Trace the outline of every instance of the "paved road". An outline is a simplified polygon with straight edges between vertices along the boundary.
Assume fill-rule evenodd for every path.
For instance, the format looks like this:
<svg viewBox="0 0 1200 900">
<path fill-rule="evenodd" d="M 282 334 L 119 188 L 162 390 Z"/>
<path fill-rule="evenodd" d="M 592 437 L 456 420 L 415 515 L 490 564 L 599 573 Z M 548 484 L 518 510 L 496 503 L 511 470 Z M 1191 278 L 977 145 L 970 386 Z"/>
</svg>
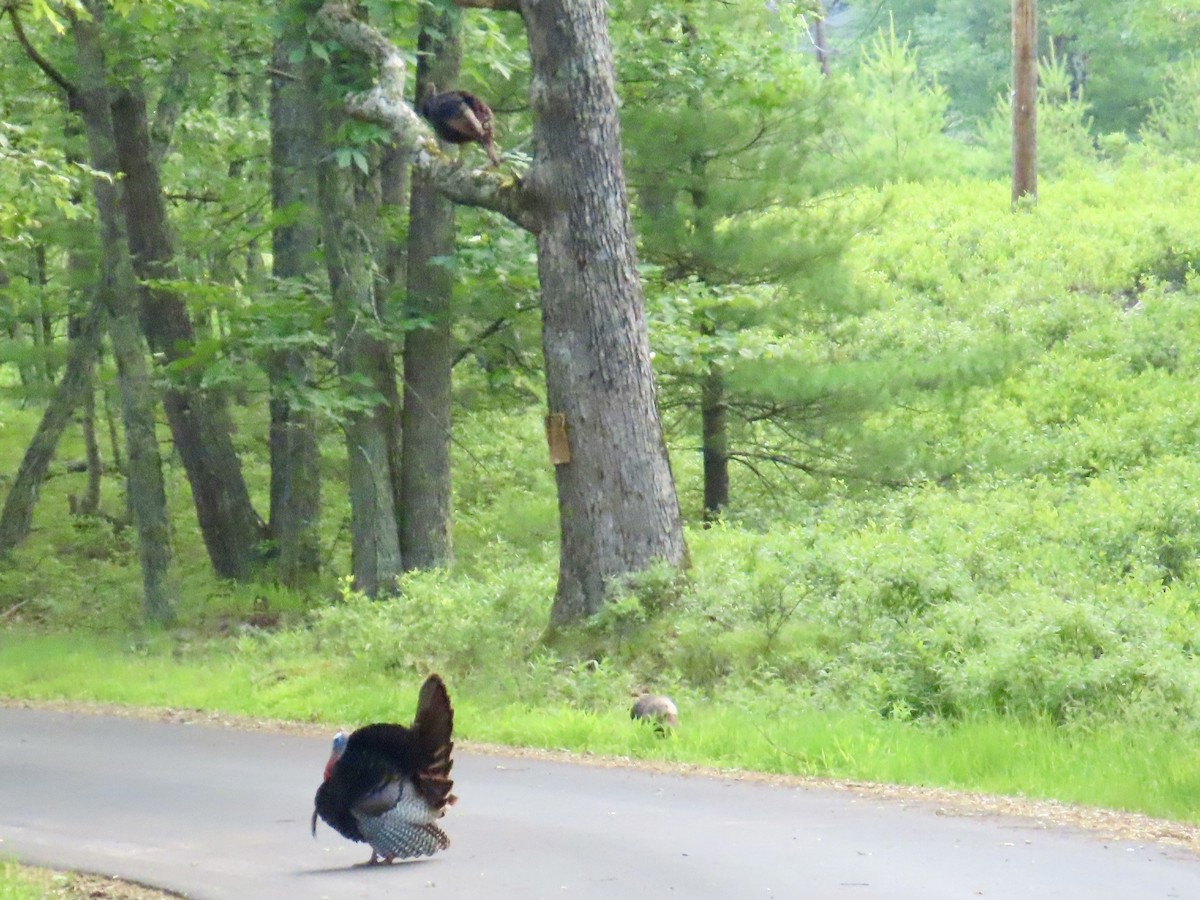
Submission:
<svg viewBox="0 0 1200 900">
<path fill-rule="evenodd" d="M 368 851 L 320 826 L 316 842 L 308 834 L 311 800 L 327 754 L 327 742 L 314 738 L 0 707 L 0 857 L 117 875 L 202 898 L 289 900 L 401 897 L 449 900 L 600 900 L 798 898 L 805 900 L 965 900 L 978 897 L 993 900 L 1200 898 L 1200 860 L 1178 849 L 1106 841 L 1073 831 L 1044 831 L 1017 820 L 939 815 L 931 808 L 828 791 L 456 753 L 456 789 L 462 799 L 443 822 L 455 844 L 431 861 L 363 868 Z"/>
</svg>

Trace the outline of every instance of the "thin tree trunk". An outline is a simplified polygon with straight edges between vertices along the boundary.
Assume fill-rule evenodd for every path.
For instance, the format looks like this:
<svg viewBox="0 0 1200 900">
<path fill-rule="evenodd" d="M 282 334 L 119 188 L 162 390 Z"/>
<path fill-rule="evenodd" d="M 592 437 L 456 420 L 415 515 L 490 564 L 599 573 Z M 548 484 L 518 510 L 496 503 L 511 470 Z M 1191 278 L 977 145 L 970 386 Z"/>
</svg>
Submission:
<svg viewBox="0 0 1200 900">
<path fill-rule="evenodd" d="M 114 470 L 127 477 L 127 472 L 121 447 L 120 437 L 117 426 L 116 416 L 113 406 L 113 392 L 107 387 L 102 387 L 101 394 L 103 401 L 104 418 L 109 440 Z"/>
<path fill-rule="evenodd" d="M 409 196 L 409 166 L 407 157 L 395 146 L 385 147 L 381 155 L 379 169 L 381 216 L 381 227 L 378 239 L 381 250 L 381 278 L 378 285 L 377 307 L 381 310 L 392 310 L 403 303 L 406 279 L 407 253 L 406 243 L 398 237 L 395 223 L 406 215 Z M 388 419 L 388 452 L 394 507 L 398 516 L 397 528 L 401 536 L 401 556 L 407 563 L 403 543 L 404 502 L 403 497 L 403 405 L 396 357 L 391 353 L 388 358 L 388 370 L 383 379 L 385 391 L 385 406 Z"/>
<path fill-rule="evenodd" d="M 103 466 L 96 429 L 95 374 L 95 363 L 98 358 L 102 335 L 97 332 L 91 363 L 83 374 L 84 383 L 81 388 L 80 409 L 80 422 L 86 457 L 87 479 L 85 491 L 76 508 L 77 513 L 83 515 L 95 515 L 99 509 Z M 73 316 L 69 319 L 68 336 L 74 342 L 88 335 L 91 312 L 83 317 Z M 76 265 L 73 261 L 77 254 L 69 251 L 68 258 L 68 269 Z M 67 375 L 70 371 L 71 362 L 69 357 Z"/>
<path fill-rule="evenodd" d="M 527 0 L 521 5 L 530 45 L 536 162 L 526 181 L 543 219 L 538 239 L 549 413 L 563 416 L 571 459 L 556 466 L 562 539 L 559 582 L 551 616 L 551 628 L 589 617 L 602 607 L 613 584 L 660 561 L 673 566 L 686 566 L 687 558 L 680 513 L 660 423 L 622 162 L 612 57 L 604 0 Z"/>
<path fill-rule="evenodd" d="M 1015 207 L 1022 197 L 1028 197 L 1035 203 L 1037 198 L 1037 0 L 1013 0 L 1012 8 L 1013 80 L 1012 134 L 1013 173 L 1012 178 L 1012 202 Z"/>
<path fill-rule="evenodd" d="M 423 323 L 406 331 L 404 351 L 404 372 L 402 496 L 402 549 L 406 570 L 448 565 L 451 555 L 450 525 L 451 481 L 451 376 L 454 352 L 451 325 L 452 272 L 440 261 L 453 255 L 455 247 L 455 209 L 427 178 L 417 174 L 413 178 L 408 249 L 406 320 Z M 447 3 L 440 8 L 425 4 L 420 11 L 416 96 L 430 83 L 445 89 L 457 83 L 461 59 L 461 13 Z"/>
<path fill-rule="evenodd" d="M 812 30 L 812 35 L 817 57 L 822 75 L 829 76 L 831 71 L 825 19 L 824 3 L 819 3 L 818 8 L 814 13 L 814 22 Z"/>
<path fill-rule="evenodd" d="M 93 364 L 87 368 L 80 406 L 80 422 L 86 457 L 87 477 L 85 491 L 76 506 L 76 513 L 83 515 L 97 515 L 100 506 L 103 465 L 96 425 L 96 380 L 95 363 L 99 358 L 102 345 L 103 320 L 101 321 L 93 358 Z M 102 309 L 102 304 L 97 304 L 94 295 L 94 285 L 97 279 L 94 255 L 94 236 L 91 223 L 84 221 L 70 223 L 66 264 L 67 281 L 72 294 L 81 297 L 84 302 L 77 302 L 77 309 Z M 84 316 L 72 311 L 68 319 L 68 338 L 74 342 L 88 333 L 90 313 L 85 311 Z M 68 120 L 66 134 L 68 138 L 79 137 L 81 124 L 73 115 Z M 83 197 L 73 193 L 72 204 L 82 204 Z M 71 153 L 72 162 L 83 162 Z"/>
<path fill-rule="evenodd" d="M 396 389 L 387 383 L 393 372 L 390 347 L 381 336 L 373 281 L 371 236 L 376 232 L 374 198 L 365 178 L 352 168 L 340 168 L 330 152 L 323 152 L 318 167 L 318 189 L 324 247 L 333 304 L 337 364 L 348 390 L 357 391 L 364 407 L 348 412 L 345 423 L 351 515 L 352 570 L 356 587 L 370 597 L 393 590 L 402 571 L 397 513 L 390 462 L 391 420 L 386 399 Z M 328 148 L 328 136 L 334 134 L 341 115 L 332 113 L 324 125 L 323 147 Z"/>
<path fill-rule="evenodd" d="M 92 389 L 91 373 L 96 360 L 103 333 L 104 305 L 97 300 L 80 322 L 71 342 L 65 370 L 44 412 L 38 427 L 27 449 L 0 514 L 0 556 L 6 556 L 28 536 L 40 488 L 61 436 L 75 410 Z"/>
<path fill-rule="evenodd" d="M 278 570 L 281 583 L 297 587 L 317 575 L 320 568 L 319 526 L 321 489 L 318 435 L 313 411 L 292 402 L 293 389 L 313 390 L 312 364 L 306 354 L 296 350 L 281 350 L 270 355 L 268 370 L 271 383 L 270 422 L 271 491 L 270 528 L 279 551 Z M 272 66 L 271 97 L 272 198 L 274 211 L 282 217 L 272 234 L 274 278 L 298 283 L 316 274 L 319 228 L 316 218 L 315 142 L 318 135 L 316 102 L 308 90 L 313 81 L 306 64 L 291 62 L 292 53 L 303 46 L 304 31 L 295 24 L 287 26 L 276 43 Z M 282 215 L 298 207 L 300 214 Z"/>
<path fill-rule="evenodd" d="M 708 523 L 716 521 L 729 502 L 729 466 L 726 401 L 724 375 L 720 365 L 713 363 L 704 376 L 701 393 L 703 471 L 704 475 L 704 521 Z"/>
<path fill-rule="evenodd" d="M 722 366 L 715 360 L 710 358 L 702 375 L 700 404 L 704 497 L 703 515 L 706 526 L 718 520 L 722 509 L 729 503 L 729 467 L 725 380 Z M 709 205 L 708 160 L 702 152 L 694 151 L 689 158 L 691 181 L 688 192 L 694 212 L 692 226 L 699 244 L 713 242 L 715 227 Z M 706 113 L 703 95 L 696 87 L 688 96 L 688 105 L 696 122 L 703 125 Z M 712 338 L 718 333 L 719 323 L 715 318 L 719 312 L 702 312 L 699 330 L 704 337 Z M 685 15 L 683 22 L 683 32 L 691 54 L 697 55 L 698 34 L 694 25 Z M 823 51 L 823 30 L 817 30 L 818 46 Z M 816 25 L 821 29 L 823 23 L 819 18 Z"/>
<path fill-rule="evenodd" d="M 224 396 L 203 389 L 185 379 L 170 382 L 162 399 L 174 441 L 189 480 L 200 528 L 215 572 L 222 577 L 244 579 L 250 576 L 261 559 L 261 543 L 267 537 L 266 527 L 252 505 L 232 437 L 232 423 Z M 112 114 L 125 186 L 125 211 L 135 273 L 142 282 L 178 277 L 158 168 L 154 160 L 142 86 L 135 73 L 125 73 L 122 89 L 115 94 Z M 186 358 L 190 354 L 196 338 L 184 301 L 170 289 L 143 284 L 140 288 L 141 322 L 152 350 L 167 364 Z"/>
<path fill-rule="evenodd" d="M 92 183 L 101 230 L 101 282 L 98 295 L 108 310 L 108 325 L 120 383 L 128 462 L 128 498 L 134 514 L 143 580 L 143 608 L 146 619 L 163 624 L 175 618 L 168 585 L 171 557 L 166 497 L 155 430 L 154 399 L 141 332 L 138 325 L 137 289 L 122 212 L 124 190 L 110 110 L 108 79 L 100 35 L 104 6 L 95 0 L 85 3 L 91 17 L 71 16 L 81 88 L 78 97 L 87 135 L 92 167 L 111 176 L 111 180 L 97 177 Z"/>
<path fill-rule="evenodd" d="M 87 374 L 87 383 L 83 395 L 80 420 L 82 436 L 84 442 L 87 471 L 86 487 L 77 509 L 80 515 L 95 515 L 99 513 L 103 472 L 103 459 L 101 455 L 96 426 L 96 407 L 93 370 Z"/>
<path fill-rule="evenodd" d="M 29 319 L 31 336 L 36 349 L 34 370 L 38 385 L 51 385 L 57 375 L 50 351 L 53 341 L 52 320 L 46 308 L 46 292 L 49 280 L 48 276 L 45 244 L 39 242 L 34 248 L 34 266 L 36 291 L 34 293 L 36 308 L 32 310 Z"/>
</svg>

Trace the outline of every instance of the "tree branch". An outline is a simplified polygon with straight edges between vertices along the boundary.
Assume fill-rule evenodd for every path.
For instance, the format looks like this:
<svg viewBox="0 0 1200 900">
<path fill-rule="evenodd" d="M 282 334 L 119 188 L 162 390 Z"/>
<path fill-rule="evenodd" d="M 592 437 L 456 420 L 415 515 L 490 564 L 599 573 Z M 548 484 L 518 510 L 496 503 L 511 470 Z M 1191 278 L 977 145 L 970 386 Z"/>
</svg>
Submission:
<svg viewBox="0 0 1200 900">
<path fill-rule="evenodd" d="M 41 55 L 29 40 L 18 15 L 16 4 L 6 4 L 0 11 L 1 16 L 6 10 L 10 16 L 15 34 L 26 54 L 42 71 L 66 93 L 70 107 L 74 108 L 78 92 L 78 88 L 56 70 L 52 64 Z"/>
<path fill-rule="evenodd" d="M 319 11 L 318 18 L 322 25 L 347 48 L 366 55 L 376 63 L 378 70 L 377 83 L 369 90 L 345 97 L 345 108 L 350 116 L 381 125 L 390 131 L 401 153 L 446 196 L 457 203 L 495 211 L 530 232 L 537 233 L 542 225 L 519 178 L 489 170 L 468 171 L 459 161 L 451 159 L 441 149 L 431 129 L 405 99 L 406 64 L 399 50 L 375 28 L 354 18 L 352 7 L 343 0 L 330 0 Z"/>
<path fill-rule="evenodd" d="M 503 329 L 511 320 L 512 316 L 506 315 L 494 320 L 480 331 L 457 351 L 452 362 L 452 366 L 456 366 L 477 349 L 480 345 Z M 536 304 L 525 307 L 518 306 L 513 310 L 513 315 L 536 309 Z"/>
<path fill-rule="evenodd" d="M 487 9 L 499 11 L 521 12 L 520 0 L 455 0 L 455 5 L 464 8 Z"/>
</svg>

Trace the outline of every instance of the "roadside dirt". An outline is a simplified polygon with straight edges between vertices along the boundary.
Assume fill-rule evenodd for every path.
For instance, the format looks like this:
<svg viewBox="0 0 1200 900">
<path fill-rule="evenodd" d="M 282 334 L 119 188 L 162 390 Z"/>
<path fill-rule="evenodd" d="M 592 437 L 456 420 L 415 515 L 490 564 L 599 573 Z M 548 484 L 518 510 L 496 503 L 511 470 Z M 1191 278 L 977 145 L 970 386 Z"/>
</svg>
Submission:
<svg viewBox="0 0 1200 900">
<path fill-rule="evenodd" d="M 1200 826 L 1133 813 L 1030 798 L 997 796 L 944 789 L 774 774 L 711 767 L 517 747 L 456 740 L 457 747 L 475 753 L 607 767 L 621 767 L 688 776 L 712 777 L 777 785 L 781 787 L 806 787 L 848 791 L 860 796 L 933 807 L 937 815 L 973 817 L 1015 817 L 1026 819 L 1033 828 L 1072 828 L 1093 832 L 1118 844 L 1168 843 L 1200 855 Z M 328 725 L 274 720 L 191 709 L 126 707 L 117 705 L 53 701 L 31 702 L 0 698 L 0 705 L 163 721 L 326 737 L 332 732 Z M 106 898 L 114 900 L 147 900 L 171 895 L 153 893 L 61 895 L 74 900 L 75 896 Z"/>
<path fill-rule="evenodd" d="M 42 892 L 43 900 L 176 900 L 183 895 L 167 893 L 140 885 L 105 876 L 80 873 L 62 873 L 44 869 L 23 866 L 19 868 L 21 875 L 32 881 Z"/>
</svg>

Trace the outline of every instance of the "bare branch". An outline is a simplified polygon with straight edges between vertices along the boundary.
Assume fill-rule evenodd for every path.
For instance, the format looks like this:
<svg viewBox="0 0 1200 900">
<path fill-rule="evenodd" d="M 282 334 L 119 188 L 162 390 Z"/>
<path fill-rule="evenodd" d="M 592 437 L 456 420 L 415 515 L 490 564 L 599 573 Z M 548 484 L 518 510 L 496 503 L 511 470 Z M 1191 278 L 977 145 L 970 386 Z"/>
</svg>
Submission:
<svg viewBox="0 0 1200 900">
<path fill-rule="evenodd" d="M 325 3 L 318 14 L 321 23 L 346 47 L 364 54 L 376 62 L 378 69 L 377 83 L 368 90 L 345 98 L 346 110 L 351 116 L 381 125 L 391 132 L 401 153 L 446 196 L 457 203 L 496 211 L 526 230 L 537 233 L 541 223 L 519 178 L 489 170 L 469 170 L 443 152 L 430 128 L 405 99 L 406 64 L 399 50 L 378 30 L 354 18 L 350 4 L 338 1 Z"/>
<path fill-rule="evenodd" d="M 5 10 L 9 13 L 15 34 L 26 54 L 40 69 L 66 93 L 70 107 L 74 107 L 78 91 L 77 87 L 69 81 L 53 67 L 51 63 L 42 56 L 29 40 L 21 22 L 15 5 L 7 5 L 0 9 L 0 16 Z"/>
<path fill-rule="evenodd" d="M 487 9 L 498 11 L 520 12 L 520 0 L 455 0 L 455 5 L 464 8 Z"/>
<path fill-rule="evenodd" d="M 452 366 L 456 366 L 477 349 L 480 345 L 503 329 L 511 320 L 512 316 L 507 315 L 495 319 L 474 336 L 473 338 L 460 348 L 453 359 Z M 539 308 L 535 305 L 523 307 L 518 305 L 514 310 L 514 315 Z"/>
</svg>

